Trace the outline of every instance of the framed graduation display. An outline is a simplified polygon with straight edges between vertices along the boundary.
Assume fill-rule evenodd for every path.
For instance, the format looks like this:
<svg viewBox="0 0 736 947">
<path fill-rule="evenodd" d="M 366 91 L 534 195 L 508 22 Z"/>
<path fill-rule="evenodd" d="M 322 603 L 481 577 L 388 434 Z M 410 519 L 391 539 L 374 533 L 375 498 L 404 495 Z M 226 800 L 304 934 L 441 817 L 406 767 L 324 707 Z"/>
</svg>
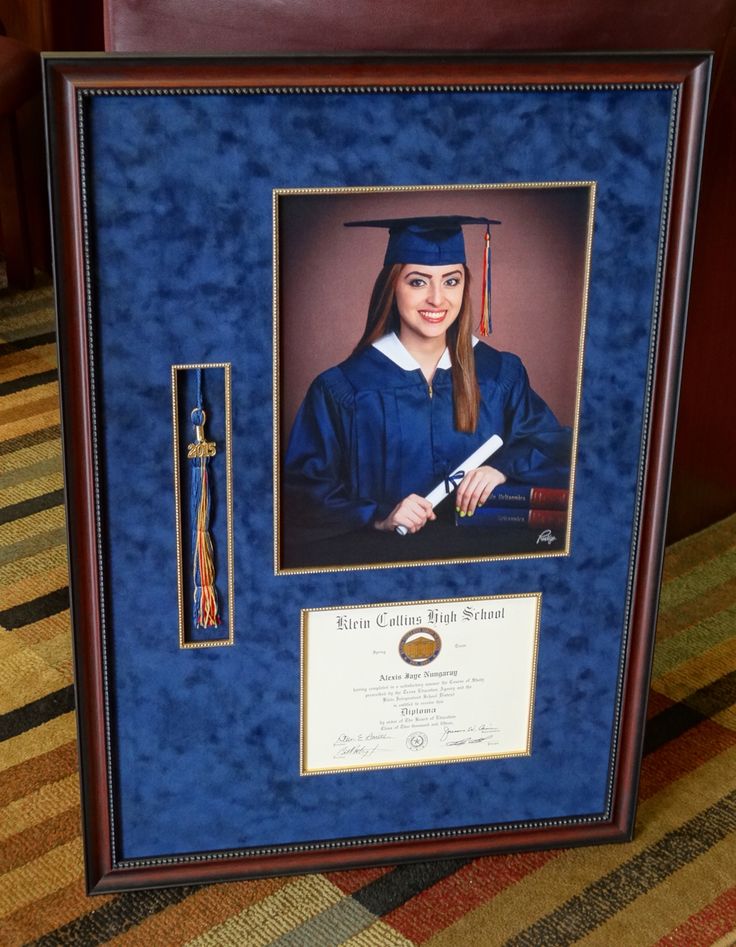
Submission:
<svg viewBox="0 0 736 947">
<path fill-rule="evenodd" d="M 632 833 L 663 539 L 710 62 L 708 54 L 661 55 L 165 58 L 46 55 L 44 69 L 51 172 L 67 512 L 87 878 L 89 893 L 628 839 Z"/>
</svg>

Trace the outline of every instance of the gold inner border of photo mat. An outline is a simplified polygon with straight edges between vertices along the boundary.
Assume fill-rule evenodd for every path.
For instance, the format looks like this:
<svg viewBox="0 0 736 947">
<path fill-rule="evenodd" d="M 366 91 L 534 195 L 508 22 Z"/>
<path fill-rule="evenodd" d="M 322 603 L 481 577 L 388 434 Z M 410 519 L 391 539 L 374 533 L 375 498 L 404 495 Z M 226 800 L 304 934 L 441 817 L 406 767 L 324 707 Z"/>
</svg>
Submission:
<svg viewBox="0 0 736 947">
<path fill-rule="evenodd" d="M 590 278 L 590 272 L 597 182 L 592 180 L 441 185 L 302 188 L 277 188 L 273 190 L 273 402 L 274 548 L 274 574 L 296 574 L 456 564 L 497 560 L 512 560 L 569 556 L 570 552 L 579 422 Z M 278 220 L 280 197 L 311 195 L 376 194 L 423 192 L 554 189 L 571 188 L 587 188 L 589 193 L 587 231 L 586 238 L 574 417 L 568 513 L 565 531 L 564 548 L 556 551 L 499 554 L 473 557 L 290 568 L 281 568 L 280 517 L 280 306 L 279 283 L 280 264 Z"/>
<path fill-rule="evenodd" d="M 369 770 L 409 768 L 450 763 L 470 763 L 493 759 L 503 759 L 530 756 L 532 752 L 533 726 L 541 616 L 542 592 L 531 592 L 451 598 L 446 598 L 346 605 L 336 605 L 301 609 L 300 700 L 300 776 L 328 775 Z M 527 743 L 524 751 L 483 754 L 461 757 L 444 756 L 422 761 L 372 764 L 321 769 L 306 769 L 307 747 L 306 737 L 308 708 L 307 679 L 308 651 L 308 622 L 310 613 L 339 610 L 355 610 L 365 608 L 385 608 L 467 603 L 468 602 L 536 598 L 534 638 L 528 708 Z"/>
<path fill-rule="evenodd" d="M 231 363 L 211 363 L 175 364 L 171 366 L 171 386 L 175 511 L 178 611 L 178 636 L 180 649 L 195 649 L 234 645 L 234 578 L 233 555 L 233 520 L 231 426 Z M 183 564 L 187 557 L 184 550 L 181 524 L 180 439 L 178 416 L 178 371 L 222 369 L 224 374 L 225 447 L 223 453 L 225 459 L 226 507 L 226 549 L 228 604 L 228 636 L 224 638 L 196 641 L 187 640 L 187 621 L 185 608 Z"/>
</svg>

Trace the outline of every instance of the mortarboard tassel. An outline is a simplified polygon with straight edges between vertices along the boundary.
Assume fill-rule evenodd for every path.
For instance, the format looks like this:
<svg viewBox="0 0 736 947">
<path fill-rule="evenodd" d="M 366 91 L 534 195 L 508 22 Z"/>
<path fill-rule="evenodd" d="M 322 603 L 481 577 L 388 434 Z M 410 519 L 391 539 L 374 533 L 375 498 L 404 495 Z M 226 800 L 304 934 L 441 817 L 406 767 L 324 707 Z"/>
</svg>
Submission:
<svg viewBox="0 0 736 947">
<path fill-rule="evenodd" d="M 490 237 L 490 225 L 487 225 L 484 240 L 484 253 L 483 270 L 481 315 L 479 329 L 479 333 L 484 336 L 490 335 L 492 331 L 491 322 L 491 260 Z"/>
<path fill-rule="evenodd" d="M 201 369 L 197 369 L 197 404 L 191 414 L 196 440 L 188 445 L 188 458 L 192 460 L 191 481 L 191 503 L 193 575 L 193 619 L 197 628 L 213 627 L 220 624 L 215 578 L 213 546 L 209 530 L 210 506 L 209 459 L 216 455 L 216 444 L 205 439 L 204 428 L 206 417 L 203 407 Z"/>
</svg>

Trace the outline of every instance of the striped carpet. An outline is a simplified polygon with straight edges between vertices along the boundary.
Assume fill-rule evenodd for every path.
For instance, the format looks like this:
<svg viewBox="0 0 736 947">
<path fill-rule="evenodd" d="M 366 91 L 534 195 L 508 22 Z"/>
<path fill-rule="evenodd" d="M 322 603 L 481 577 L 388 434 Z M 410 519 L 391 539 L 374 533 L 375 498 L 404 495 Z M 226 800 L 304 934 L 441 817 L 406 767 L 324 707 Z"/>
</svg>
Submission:
<svg viewBox="0 0 736 947">
<path fill-rule="evenodd" d="M 636 840 L 631 844 L 354 871 L 89 898 L 84 895 L 74 732 L 69 621 L 51 288 L 44 286 L 23 294 L 0 293 L 0 871 L 0 944 L 246 945 L 383 947 L 493 945 L 593 945 L 696 947 L 736 943 L 736 716 L 733 711 L 736 694 L 736 516 L 672 547 L 668 552 L 653 679 Z"/>
</svg>

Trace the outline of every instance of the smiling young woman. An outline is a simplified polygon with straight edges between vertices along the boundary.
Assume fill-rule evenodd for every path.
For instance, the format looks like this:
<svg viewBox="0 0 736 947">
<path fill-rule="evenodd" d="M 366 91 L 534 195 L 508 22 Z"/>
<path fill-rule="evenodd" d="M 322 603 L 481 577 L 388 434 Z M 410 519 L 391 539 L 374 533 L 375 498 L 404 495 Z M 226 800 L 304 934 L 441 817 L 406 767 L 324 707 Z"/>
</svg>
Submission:
<svg viewBox="0 0 736 947">
<path fill-rule="evenodd" d="M 473 431 L 476 426 L 480 396 L 475 375 L 473 358 L 472 309 L 470 298 L 470 275 L 464 263 L 450 264 L 412 264 L 393 263 L 385 265 L 377 277 L 371 298 L 365 331 L 355 350 L 355 354 L 390 333 L 395 334 L 421 367 L 431 392 L 433 377 L 444 350 L 448 349 L 453 374 L 455 427 L 462 431 Z"/>
</svg>

